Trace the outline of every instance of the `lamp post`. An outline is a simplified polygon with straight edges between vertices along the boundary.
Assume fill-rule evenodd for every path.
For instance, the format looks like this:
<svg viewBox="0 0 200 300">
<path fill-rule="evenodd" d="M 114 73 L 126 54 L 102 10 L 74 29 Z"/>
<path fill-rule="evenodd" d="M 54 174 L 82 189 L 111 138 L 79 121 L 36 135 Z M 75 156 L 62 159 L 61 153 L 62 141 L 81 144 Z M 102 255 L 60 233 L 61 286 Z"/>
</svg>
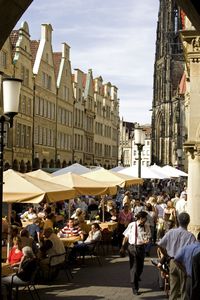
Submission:
<svg viewBox="0 0 200 300">
<path fill-rule="evenodd" d="M 177 167 L 180 168 L 181 168 L 182 164 L 181 157 L 182 159 L 182 150 L 183 149 L 179 148 L 177 150 Z"/>
<path fill-rule="evenodd" d="M 3 181 L 4 159 L 4 135 L 5 131 L 4 127 L 5 123 L 8 123 L 10 128 L 14 127 L 13 126 L 13 120 L 14 116 L 18 113 L 19 102 L 19 98 L 22 79 L 10 78 L 3 78 L 3 113 L 0 117 L 0 219 L 0 233 L 1 237 L 0 239 L 2 244 L 2 213 L 3 191 Z M 2 245 L 0 245 L 0 258 L 2 261 Z M 0 270 L 0 279 L 1 277 L 1 272 Z"/>
<path fill-rule="evenodd" d="M 137 145 L 138 153 L 138 177 L 141 178 L 141 154 L 143 147 L 145 143 L 145 133 L 142 127 L 137 127 L 137 129 L 136 127 L 134 131 L 135 139 L 135 144 Z M 138 187 L 138 194 L 139 200 L 141 195 L 140 185 Z"/>
</svg>

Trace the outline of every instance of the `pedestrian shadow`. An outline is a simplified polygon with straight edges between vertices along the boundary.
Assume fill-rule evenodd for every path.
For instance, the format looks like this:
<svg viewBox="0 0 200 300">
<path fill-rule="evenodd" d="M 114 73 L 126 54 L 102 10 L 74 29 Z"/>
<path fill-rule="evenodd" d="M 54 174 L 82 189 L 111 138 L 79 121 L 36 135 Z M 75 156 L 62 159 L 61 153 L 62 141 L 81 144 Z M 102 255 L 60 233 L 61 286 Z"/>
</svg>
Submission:
<svg viewBox="0 0 200 300">
<path fill-rule="evenodd" d="M 166 299 L 166 297 L 164 294 L 163 296 L 157 295 L 159 296 L 151 295 L 153 296 L 149 295 L 145 297 L 144 295 L 143 297 L 143 291 L 139 297 L 139 299 L 146 300 L 151 300 L 149 299 L 157 300 Z"/>
<path fill-rule="evenodd" d="M 47 288 L 49 289 L 43 289 L 42 292 L 42 300 L 46 300 L 57 299 L 58 296 L 59 298 L 59 300 L 64 300 L 68 299 L 73 300 L 101 300 L 106 298 L 99 296 L 90 294 L 86 295 L 66 295 L 66 286 L 65 289 L 63 291 L 59 288 L 61 287 L 53 287 L 53 293 L 52 291 L 52 287 Z M 31 300 L 33 299 L 31 298 L 30 297 L 30 293 L 26 290 L 22 290 L 24 291 L 20 291 L 20 296 L 21 294 L 22 299 Z M 39 292 L 39 293 L 41 297 L 41 289 Z M 63 292 L 63 296 L 62 294 Z"/>
<path fill-rule="evenodd" d="M 126 293 L 131 294 L 131 286 L 130 281 L 128 257 L 122 258 L 118 256 L 113 256 L 109 258 L 106 257 L 104 264 L 100 266 L 98 264 L 91 261 L 85 268 L 76 268 L 72 270 L 73 278 L 69 281 L 66 277 L 65 273 L 62 270 L 59 277 L 49 285 L 44 286 L 40 285 L 38 287 L 42 300 L 46 300 L 57 299 L 58 296 L 59 299 L 82 300 L 109 299 L 100 294 L 98 296 L 93 294 L 93 290 L 88 290 L 91 288 L 97 288 L 99 291 L 102 287 L 109 288 L 116 288 L 116 291 L 122 290 Z M 157 270 L 154 266 L 146 264 L 144 268 L 144 271 L 142 275 L 140 286 L 141 295 L 137 298 L 142 300 L 151 299 L 161 300 L 166 298 L 164 292 L 160 291 L 157 279 Z M 80 296 L 80 291 L 82 292 L 85 288 L 90 294 L 86 296 L 84 293 Z M 78 295 L 71 295 L 75 293 Z"/>
</svg>

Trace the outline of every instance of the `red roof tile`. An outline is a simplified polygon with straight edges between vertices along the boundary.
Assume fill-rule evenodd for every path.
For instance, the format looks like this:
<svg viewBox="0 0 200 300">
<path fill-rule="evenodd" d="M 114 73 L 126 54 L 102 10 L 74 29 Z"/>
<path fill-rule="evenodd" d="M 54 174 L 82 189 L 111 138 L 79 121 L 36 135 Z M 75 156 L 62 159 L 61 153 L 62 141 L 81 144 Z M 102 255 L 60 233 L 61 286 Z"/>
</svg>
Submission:
<svg viewBox="0 0 200 300">
<path fill-rule="evenodd" d="M 10 39 L 12 48 L 12 57 L 14 57 L 16 46 L 17 41 L 19 36 L 19 30 L 13 30 L 10 35 Z"/>
<path fill-rule="evenodd" d="M 84 89 L 86 85 L 86 82 L 87 74 L 84 73 L 82 79 L 82 83 Z"/>
<path fill-rule="evenodd" d="M 39 41 L 33 40 L 31 40 L 30 43 L 32 58 L 32 65 L 34 65 L 35 60 L 37 52 L 39 45 Z"/>
<path fill-rule="evenodd" d="M 53 55 L 54 68 L 55 72 L 56 80 L 58 75 L 61 59 L 62 57 L 62 53 L 60 52 L 54 52 Z"/>
</svg>

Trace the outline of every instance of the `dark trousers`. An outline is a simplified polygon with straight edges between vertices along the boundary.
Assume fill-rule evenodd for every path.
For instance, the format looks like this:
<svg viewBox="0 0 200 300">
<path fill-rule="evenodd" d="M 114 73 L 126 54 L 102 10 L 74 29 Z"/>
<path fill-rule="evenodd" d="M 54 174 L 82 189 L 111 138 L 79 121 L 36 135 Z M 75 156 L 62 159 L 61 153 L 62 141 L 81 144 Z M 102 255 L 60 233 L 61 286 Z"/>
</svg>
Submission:
<svg viewBox="0 0 200 300">
<path fill-rule="evenodd" d="M 192 285 L 192 278 L 189 276 L 187 276 L 186 283 L 186 299 L 189 300 L 191 299 L 191 295 Z"/>
<path fill-rule="evenodd" d="M 130 245 L 129 243 L 128 248 L 129 257 L 130 269 L 130 278 L 133 289 L 137 290 L 139 289 L 139 285 L 140 277 L 143 271 L 145 254 L 145 246 L 143 245 L 140 246 L 136 245 Z"/>
</svg>

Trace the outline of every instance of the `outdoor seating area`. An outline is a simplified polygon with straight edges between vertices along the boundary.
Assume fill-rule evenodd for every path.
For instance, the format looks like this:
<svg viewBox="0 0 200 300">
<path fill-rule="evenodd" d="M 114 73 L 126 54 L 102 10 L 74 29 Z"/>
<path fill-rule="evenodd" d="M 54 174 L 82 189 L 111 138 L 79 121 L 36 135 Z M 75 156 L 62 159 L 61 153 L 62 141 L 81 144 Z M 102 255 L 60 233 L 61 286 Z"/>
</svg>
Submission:
<svg viewBox="0 0 200 300">
<path fill-rule="evenodd" d="M 10 253 L 15 249 L 20 253 L 26 246 L 31 247 L 33 254 L 37 259 L 38 272 L 35 276 L 35 283 L 51 284 L 59 275 L 61 271 L 65 272 L 66 280 L 72 281 L 74 268 L 92 264 L 103 267 L 106 259 L 111 255 L 120 255 L 121 235 L 130 221 L 134 220 L 135 216 L 140 209 L 147 210 L 145 202 L 151 201 L 152 193 L 162 187 L 171 188 L 171 195 L 176 187 L 175 179 L 163 179 L 162 186 L 159 178 L 157 186 L 154 181 L 145 180 L 122 174 L 118 175 L 101 168 L 80 175 L 69 172 L 65 174 L 63 169 L 61 175 L 48 174 L 41 170 L 25 174 L 19 174 L 11 170 L 5 171 L 4 205 L 8 212 L 4 215 L 3 240 L 1 251 L 2 261 L 2 279 L 10 275 L 17 274 L 20 263 L 20 258 L 14 268 L 9 261 Z M 143 185 L 143 196 L 150 185 L 149 194 L 146 194 L 146 199 L 138 202 L 137 198 L 138 192 L 138 184 Z M 13 182 L 18 182 L 17 193 L 13 186 Z M 16 285 L 15 290 L 18 297 L 18 288 L 22 285 Z M 30 287 L 29 282 L 23 286 Z M 96 174 L 92 180 L 92 173 Z M 182 188 L 179 181 L 179 188 Z M 153 181 L 154 185 L 150 186 Z M 167 185 L 169 181 L 171 185 Z M 33 291 L 37 294 L 37 290 Z"/>
</svg>

